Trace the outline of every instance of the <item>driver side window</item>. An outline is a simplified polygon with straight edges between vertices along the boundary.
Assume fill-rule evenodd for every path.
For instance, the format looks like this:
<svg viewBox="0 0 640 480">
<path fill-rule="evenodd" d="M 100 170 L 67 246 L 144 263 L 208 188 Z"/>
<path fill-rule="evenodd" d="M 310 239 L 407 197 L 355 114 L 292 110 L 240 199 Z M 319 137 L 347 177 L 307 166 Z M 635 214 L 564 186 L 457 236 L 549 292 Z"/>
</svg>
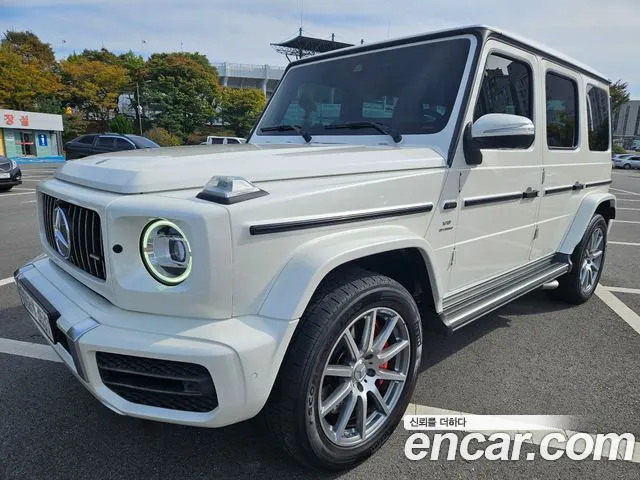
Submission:
<svg viewBox="0 0 640 480">
<path fill-rule="evenodd" d="M 487 59 L 481 87 L 474 114 L 474 121 L 486 114 L 493 113 L 503 113 L 523 116 L 533 120 L 533 86 L 531 69 L 526 63 L 496 54 L 490 54 Z"/>
</svg>

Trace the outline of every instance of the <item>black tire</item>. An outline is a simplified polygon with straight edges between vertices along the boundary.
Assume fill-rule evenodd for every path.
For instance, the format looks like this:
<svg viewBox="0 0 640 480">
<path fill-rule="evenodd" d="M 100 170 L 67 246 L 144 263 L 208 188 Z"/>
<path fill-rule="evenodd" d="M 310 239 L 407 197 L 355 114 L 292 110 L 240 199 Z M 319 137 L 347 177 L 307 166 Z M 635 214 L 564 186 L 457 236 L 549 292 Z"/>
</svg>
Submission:
<svg viewBox="0 0 640 480">
<path fill-rule="evenodd" d="M 627 170 L 631 168 L 630 164 L 626 164 L 623 166 L 624 167 L 622 168 Z"/>
<path fill-rule="evenodd" d="M 264 423 L 273 437 L 285 451 L 301 463 L 324 470 L 341 470 L 349 468 L 365 460 L 384 444 L 401 421 L 414 389 L 421 358 L 422 346 L 422 332 L 419 311 L 413 298 L 405 288 L 391 278 L 359 269 L 349 269 L 332 274 L 324 280 L 314 295 L 298 325 L 267 403 L 262 413 Z M 404 386 L 395 407 L 378 430 L 360 444 L 352 447 L 338 446 L 327 437 L 320 422 L 318 400 L 324 368 L 334 347 L 353 320 L 369 309 L 378 306 L 391 308 L 400 314 L 405 321 L 409 335 L 411 352 L 408 372 Z"/>
<path fill-rule="evenodd" d="M 549 291 L 555 298 L 573 304 L 578 305 L 586 302 L 593 294 L 601 276 L 605 263 L 606 255 L 607 233 L 607 224 L 604 218 L 599 214 L 595 214 L 591 220 L 580 243 L 575 248 L 571 258 L 573 265 L 572 270 L 558 279 L 559 283 L 559 287 L 555 290 Z M 584 289 L 581 284 L 580 277 L 581 267 L 588 252 L 588 244 L 595 229 L 600 229 L 603 235 L 602 258 L 601 264 L 596 276 L 595 282 L 590 288 Z"/>
<path fill-rule="evenodd" d="M 9 191 L 14 187 L 12 186 L 0 186 L 0 192 L 5 192 Z"/>
</svg>

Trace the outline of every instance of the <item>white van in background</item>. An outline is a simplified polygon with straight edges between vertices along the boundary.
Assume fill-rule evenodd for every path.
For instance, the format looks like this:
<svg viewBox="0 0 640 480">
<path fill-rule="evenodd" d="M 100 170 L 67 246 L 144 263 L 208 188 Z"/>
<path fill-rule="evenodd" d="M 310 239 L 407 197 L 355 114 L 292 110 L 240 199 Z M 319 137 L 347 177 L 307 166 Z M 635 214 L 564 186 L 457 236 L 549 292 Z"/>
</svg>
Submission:
<svg viewBox="0 0 640 480">
<path fill-rule="evenodd" d="M 208 136 L 206 142 L 202 142 L 203 146 L 205 144 L 209 145 L 216 144 L 236 144 L 247 143 L 245 138 L 236 137 L 216 136 Z"/>
</svg>

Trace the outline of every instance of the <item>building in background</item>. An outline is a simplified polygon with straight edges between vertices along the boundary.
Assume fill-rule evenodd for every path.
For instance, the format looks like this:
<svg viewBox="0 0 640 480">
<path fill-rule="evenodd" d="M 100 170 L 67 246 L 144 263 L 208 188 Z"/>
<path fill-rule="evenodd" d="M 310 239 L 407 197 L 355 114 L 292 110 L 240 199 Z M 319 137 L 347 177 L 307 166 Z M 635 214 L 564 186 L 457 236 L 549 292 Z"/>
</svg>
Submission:
<svg viewBox="0 0 640 480">
<path fill-rule="evenodd" d="M 634 148 L 640 149 L 640 100 L 632 100 L 621 107 L 619 112 L 613 116 L 612 125 L 612 129 L 614 141 L 627 149 Z"/>
<path fill-rule="evenodd" d="M 15 160 L 19 163 L 65 161 L 62 150 L 62 141 L 63 121 L 61 115 L 0 109 L 0 154 Z"/>
<path fill-rule="evenodd" d="M 241 89 L 246 88 L 254 88 L 262 90 L 269 99 L 284 74 L 285 67 L 267 65 L 243 64 L 223 62 L 225 63 L 211 63 L 218 70 L 219 82 L 222 86 Z"/>
</svg>

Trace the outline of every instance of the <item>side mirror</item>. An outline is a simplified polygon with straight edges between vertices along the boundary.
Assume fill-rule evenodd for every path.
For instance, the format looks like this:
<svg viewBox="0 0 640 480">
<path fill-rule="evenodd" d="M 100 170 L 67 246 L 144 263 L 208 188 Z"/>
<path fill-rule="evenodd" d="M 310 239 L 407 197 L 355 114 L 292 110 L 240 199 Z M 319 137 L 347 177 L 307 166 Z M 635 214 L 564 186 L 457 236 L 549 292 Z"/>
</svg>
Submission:
<svg viewBox="0 0 640 480">
<path fill-rule="evenodd" d="M 475 123 L 467 125 L 464 135 L 464 151 L 467 164 L 482 164 L 482 156 L 481 149 L 526 149 L 532 145 L 535 137 L 535 128 L 533 123 L 529 118 L 516 115 L 497 113 L 482 115 Z"/>
</svg>

